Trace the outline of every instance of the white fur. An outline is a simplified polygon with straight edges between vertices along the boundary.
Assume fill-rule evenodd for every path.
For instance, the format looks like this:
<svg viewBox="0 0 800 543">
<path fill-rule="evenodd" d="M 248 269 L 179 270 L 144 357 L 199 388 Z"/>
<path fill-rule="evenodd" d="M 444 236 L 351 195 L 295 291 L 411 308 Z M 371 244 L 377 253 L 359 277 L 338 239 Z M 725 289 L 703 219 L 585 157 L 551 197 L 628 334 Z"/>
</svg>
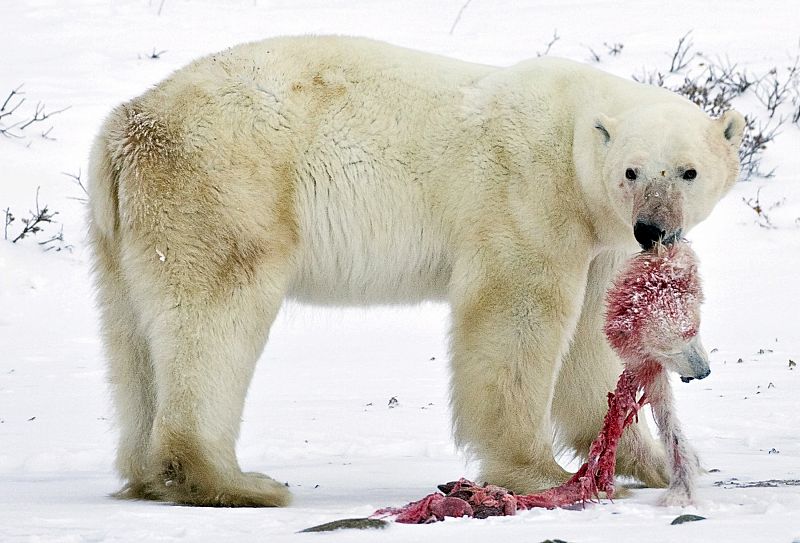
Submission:
<svg viewBox="0 0 800 543">
<path fill-rule="evenodd" d="M 561 483 L 568 474 L 553 460 L 552 437 L 556 428 L 565 446 L 584 452 L 602 423 L 606 397 L 622 367 L 602 336 L 603 294 L 622 257 L 635 250 L 631 222 L 643 214 L 662 214 L 686 230 L 704 218 L 735 178 L 742 117 L 733 113 L 716 122 L 673 93 L 623 80 L 574 62 L 543 58 L 504 69 L 461 62 L 361 39 L 305 36 L 242 45 L 197 61 L 111 113 L 94 146 L 90 192 L 91 230 L 110 371 L 122 433 L 117 465 L 127 485 L 123 495 L 211 505 L 281 505 L 289 499 L 284 487 L 261 475 L 241 473 L 233 453 L 245 392 L 272 321 L 284 297 L 329 304 L 407 303 L 442 298 L 452 303 L 452 406 L 456 438 L 480 458 L 485 479 L 523 493 Z M 620 470 L 654 486 L 666 484 L 663 456 L 645 429 L 635 425 L 627 434 L 619 454 Z M 671 196 L 652 206 L 643 195 L 658 182 Z M 676 173 L 688 164 L 698 169 L 698 179 L 689 184 Z M 623 172 L 632 163 L 643 173 L 639 183 L 628 183 Z"/>
<path fill-rule="evenodd" d="M 699 458 L 697 454 L 683 434 L 675 409 L 674 399 L 667 372 L 660 372 L 649 389 L 650 393 L 650 401 L 662 444 L 665 449 L 670 481 L 668 489 L 661 499 L 662 505 L 674 505 L 683 506 L 692 504 L 695 496 L 695 481 L 701 470 Z"/>
</svg>

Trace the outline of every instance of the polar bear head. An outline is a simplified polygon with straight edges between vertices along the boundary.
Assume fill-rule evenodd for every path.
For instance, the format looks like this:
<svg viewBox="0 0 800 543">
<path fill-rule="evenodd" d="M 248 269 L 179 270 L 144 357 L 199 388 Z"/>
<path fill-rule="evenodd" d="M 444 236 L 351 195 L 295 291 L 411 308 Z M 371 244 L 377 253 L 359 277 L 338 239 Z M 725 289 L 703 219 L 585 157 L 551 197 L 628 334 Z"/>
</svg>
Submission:
<svg viewBox="0 0 800 543">
<path fill-rule="evenodd" d="M 738 151 L 745 125 L 744 117 L 734 111 L 728 111 L 717 119 L 711 119 L 693 104 L 681 101 L 640 105 L 613 118 L 599 113 L 594 120 L 592 174 L 583 173 L 593 179 L 589 182 L 602 185 L 594 197 L 604 199 L 602 205 L 604 228 L 601 234 L 616 240 L 630 241 L 631 234 L 643 248 L 647 249 L 659 241 L 670 243 L 708 216 L 714 206 L 735 181 L 739 171 Z M 580 174 L 581 164 L 576 162 Z"/>
</svg>

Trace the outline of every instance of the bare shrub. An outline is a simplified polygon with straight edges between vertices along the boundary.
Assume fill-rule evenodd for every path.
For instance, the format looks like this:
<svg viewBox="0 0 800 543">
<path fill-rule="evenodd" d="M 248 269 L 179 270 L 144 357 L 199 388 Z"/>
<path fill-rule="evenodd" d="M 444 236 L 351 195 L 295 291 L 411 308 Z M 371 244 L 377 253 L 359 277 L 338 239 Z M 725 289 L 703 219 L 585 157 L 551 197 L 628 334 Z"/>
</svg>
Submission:
<svg viewBox="0 0 800 543">
<path fill-rule="evenodd" d="M 619 56 L 624 48 L 624 44 L 617 42 L 610 44 L 604 41 L 603 45 L 607 48 L 607 53 L 611 56 Z"/>
<path fill-rule="evenodd" d="M 20 139 L 24 139 L 26 134 L 23 131 L 36 123 L 40 123 L 59 113 L 68 110 L 69 106 L 63 108 L 58 110 L 47 112 L 44 102 L 37 102 L 32 116 L 28 115 L 22 115 L 20 108 L 26 101 L 25 94 L 21 89 L 23 84 L 10 91 L 0 107 L 0 135 L 11 138 Z M 44 138 L 52 140 L 53 138 L 49 136 L 52 126 L 40 135 Z"/>
<path fill-rule="evenodd" d="M 763 228 L 772 229 L 776 228 L 770 218 L 769 213 L 774 209 L 779 207 L 785 203 L 785 199 L 781 199 L 766 207 L 762 204 L 760 195 L 762 187 L 757 190 L 755 198 L 748 198 L 742 197 L 742 201 L 751 209 L 753 210 L 757 217 L 756 220 L 757 224 Z"/>
<path fill-rule="evenodd" d="M 35 202 L 35 211 L 29 211 L 30 216 L 26 218 L 21 218 L 20 221 L 24 225 L 21 231 L 17 235 L 12 237 L 11 242 L 15 243 L 29 236 L 33 236 L 42 231 L 44 225 L 48 223 L 52 223 L 53 219 L 57 212 L 51 212 L 46 204 L 40 208 L 39 199 L 39 187 L 37 187 Z M 4 239 L 8 240 L 8 228 L 16 219 L 8 207 L 5 212 L 5 222 Z"/>
<path fill-rule="evenodd" d="M 796 124 L 800 123 L 800 56 L 796 57 L 793 63 L 784 70 L 774 67 L 760 77 L 740 67 L 728 59 L 708 59 L 693 51 L 690 31 L 680 38 L 672 54 L 669 69 L 644 69 L 631 77 L 636 81 L 669 89 L 687 98 L 711 116 L 718 117 L 732 107 L 733 100 L 746 95 L 754 96 L 766 111 L 766 120 L 752 113 L 747 115 L 742 144 L 739 153 L 742 180 L 749 180 L 755 177 L 768 178 L 774 176 L 774 170 L 761 171 L 762 154 L 780 133 L 782 125 L 788 121 Z"/>
<path fill-rule="evenodd" d="M 552 47 L 556 42 L 560 40 L 560 37 L 557 33 L 557 29 L 555 29 L 553 33 L 552 39 L 546 45 L 546 49 L 542 52 L 536 52 L 536 57 L 546 56 L 548 55 Z"/>
<path fill-rule="evenodd" d="M 798 78 L 800 78 L 800 57 L 795 59 L 793 66 L 787 67 L 787 73 L 784 78 L 780 77 L 778 72 L 778 68 L 771 69 L 757 84 L 754 91 L 755 95 L 769 113 L 769 117 L 773 118 L 778 108 L 790 100 L 792 90 L 797 88 Z"/>
<path fill-rule="evenodd" d="M 779 133 L 779 129 L 784 120 L 773 122 L 771 118 L 765 123 L 745 115 L 745 128 L 742 143 L 739 149 L 739 156 L 741 168 L 740 179 L 749 180 L 755 177 L 771 178 L 774 174 L 774 169 L 767 172 L 761 171 L 761 161 L 763 152 Z"/>
<path fill-rule="evenodd" d="M 687 67 L 696 55 L 696 53 L 690 53 L 693 47 L 693 43 L 689 38 L 692 31 L 690 30 L 685 35 L 680 38 L 673 54 L 669 70 L 669 73 L 675 73 L 680 71 Z"/>
<path fill-rule="evenodd" d="M 25 239 L 34 237 L 45 232 L 47 225 L 53 225 L 57 224 L 54 219 L 58 212 L 50 210 L 47 204 L 40 205 L 39 200 L 40 187 L 37 187 L 35 198 L 35 209 L 29 211 L 27 217 L 17 219 L 9 207 L 4 210 L 4 239 L 14 244 Z M 63 226 L 60 226 L 58 233 L 50 235 L 47 239 L 36 242 L 47 251 L 51 250 L 60 251 L 65 249 L 71 250 L 72 246 L 65 243 L 63 235 Z M 18 219 L 21 224 L 22 228 L 15 233 L 10 231 Z"/>
</svg>

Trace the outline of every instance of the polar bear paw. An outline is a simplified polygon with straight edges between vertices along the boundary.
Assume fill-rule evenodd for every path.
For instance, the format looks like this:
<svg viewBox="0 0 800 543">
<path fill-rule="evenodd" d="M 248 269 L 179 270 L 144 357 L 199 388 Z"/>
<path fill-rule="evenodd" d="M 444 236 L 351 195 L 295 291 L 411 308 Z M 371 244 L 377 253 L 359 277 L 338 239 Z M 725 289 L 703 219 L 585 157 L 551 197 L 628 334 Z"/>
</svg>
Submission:
<svg viewBox="0 0 800 543">
<path fill-rule="evenodd" d="M 506 488 L 518 494 L 530 494 L 556 487 L 569 479 L 572 475 L 553 461 L 524 464 L 486 463 L 483 470 L 481 481 Z"/>
<path fill-rule="evenodd" d="M 233 476 L 220 477 L 216 480 L 206 481 L 180 482 L 173 480 L 167 480 L 157 488 L 155 493 L 160 500 L 187 505 L 221 507 L 276 507 L 288 505 L 291 500 L 291 496 L 287 486 L 265 475 L 258 473 L 239 473 Z"/>
<path fill-rule="evenodd" d="M 291 495 L 286 484 L 281 483 L 261 473 L 250 472 L 244 473 L 238 470 L 218 470 L 208 463 L 201 461 L 182 461 L 175 458 L 162 464 L 160 469 L 152 470 L 152 475 L 143 481 L 130 482 L 114 496 L 125 499 L 143 499 L 169 502 L 185 505 L 217 507 L 277 507 L 289 505 L 291 499 Z"/>
</svg>

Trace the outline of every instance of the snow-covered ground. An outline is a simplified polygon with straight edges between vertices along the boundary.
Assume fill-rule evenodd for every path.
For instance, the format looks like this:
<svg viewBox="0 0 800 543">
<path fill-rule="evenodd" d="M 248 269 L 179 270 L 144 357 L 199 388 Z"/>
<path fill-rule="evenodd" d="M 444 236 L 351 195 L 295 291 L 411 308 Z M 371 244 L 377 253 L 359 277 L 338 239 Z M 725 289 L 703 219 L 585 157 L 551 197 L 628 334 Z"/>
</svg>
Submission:
<svg viewBox="0 0 800 543">
<path fill-rule="evenodd" d="M 677 39 L 691 29 L 696 50 L 711 58 L 725 58 L 757 73 L 791 64 L 800 46 L 800 12 L 795 1 L 645 1 L 600 0 L 568 3 L 551 0 L 506 3 L 472 0 L 451 35 L 450 29 L 464 1 L 222 0 L 7 0 L 0 3 L 0 101 L 20 83 L 27 99 L 17 113 L 31 116 L 37 100 L 49 111 L 71 108 L 25 130 L 25 139 L 0 138 L 0 207 L 17 215 L 8 235 L 16 233 L 40 186 L 39 202 L 57 212 L 58 226 L 16 244 L 0 239 L 0 541 L 415 541 L 542 540 L 555 537 L 567 541 L 800 541 L 800 486 L 740 488 L 749 481 L 800 480 L 800 368 L 790 368 L 790 359 L 800 363 L 800 129 L 787 125 L 765 154 L 765 170 L 777 168 L 774 179 L 738 183 L 708 221 L 691 233 L 705 279 L 704 342 L 712 351 L 713 373 L 706 381 L 675 385 L 683 424 L 711 472 L 702 477 L 699 504 L 686 510 L 657 507 L 658 490 L 635 490 L 631 498 L 575 510 L 536 511 L 483 521 L 460 519 L 428 526 L 393 525 L 384 531 L 297 535 L 299 529 L 331 520 L 367 515 L 380 506 L 402 504 L 432 491 L 436 484 L 475 472 L 451 446 L 447 404 L 446 308 L 435 304 L 411 308 L 324 310 L 289 305 L 281 313 L 252 385 L 238 450 L 243 467 L 290 482 L 296 501 L 287 509 L 253 510 L 202 509 L 115 500 L 107 496 L 120 485 L 111 468 L 115 437 L 89 277 L 80 188 L 67 175 L 86 171 L 89 144 L 105 113 L 197 56 L 240 42 L 281 34 L 330 33 L 362 35 L 477 62 L 507 65 L 545 50 L 556 29 L 559 37 L 549 53 L 589 62 L 592 49 L 601 55 L 600 67 L 626 77 L 647 68 L 667 67 Z M 759 227 L 756 213 L 742 201 L 754 198 L 761 187 L 760 200 L 775 228 Z M 61 229 L 69 250 L 44 252 L 36 243 Z M 684 511 L 706 516 L 708 520 L 671 527 L 669 521 Z M 753 100 L 742 100 L 736 107 L 763 117 L 764 109 Z M 608 55 L 604 42 L 625 44 L 620 56 Z"/>
</svg>

